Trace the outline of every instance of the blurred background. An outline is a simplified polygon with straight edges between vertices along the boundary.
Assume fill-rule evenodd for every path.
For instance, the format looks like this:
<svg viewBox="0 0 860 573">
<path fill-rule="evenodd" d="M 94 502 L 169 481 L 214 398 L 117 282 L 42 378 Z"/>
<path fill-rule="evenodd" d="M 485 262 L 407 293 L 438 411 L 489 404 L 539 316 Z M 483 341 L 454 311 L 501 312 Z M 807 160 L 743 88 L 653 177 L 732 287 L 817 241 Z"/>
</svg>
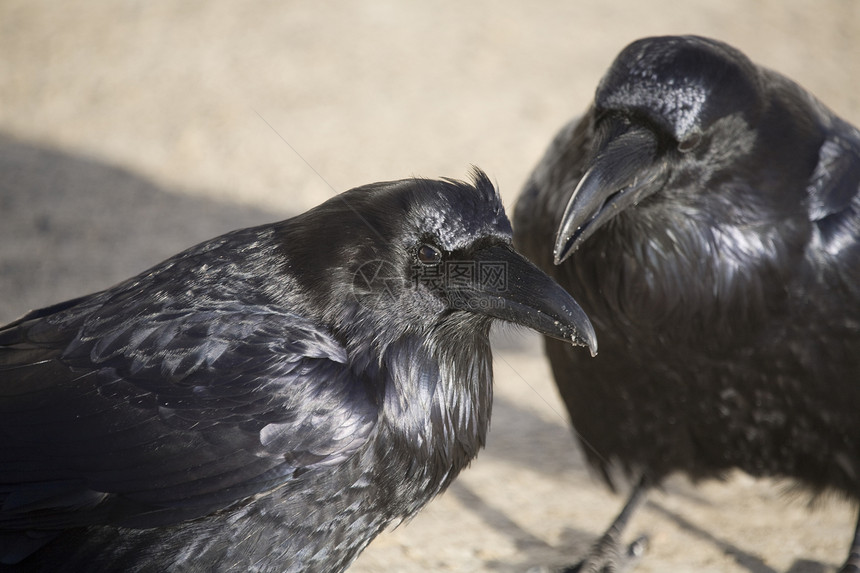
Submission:
<svg viewBox="0 0 860 573">
<path fill-rule="evenodd" d="M 794 78 L 847 120 L 860 124 L 860 2 L 853 0 L 578 1 L 516 2 L 512 1 L 340 2 L 67 1 L 0 0 L 0 323 L 28 310 L 109 286 L 197 242 L 235 228 L 277 220 L 304 211 L 338 192 L 369 182 L 415 176 L 464 178 L 473 163 L 489 172 L 511 210 L 523 182 L 557 129 L 585 109 L 603 72 L 625 44 L 647 35 L 695 33 L 727 41 L 756 61 Z M 532 566 L 569 563 L 581 554 L 619 511 L 624 498 L 607 492 L 584 468 L 535 335 L 504 330 L 496 335 L 496 402 L 489 447 L 447 492 L 411 522 L 379 537 L 355 564 L 352 571 L 524 571 Z M 852 534 L 854 508 L 826 499 L 809 512 L 806 497 L 787 494 L 786 485 L 733 475 L 724 483 L 691 484 L 675 479 L 635 519 L 627 534 L 649 533 L 652 546 L 637 571 L 822 572 L 832 570 L 844 559 Z"/>
</svg>

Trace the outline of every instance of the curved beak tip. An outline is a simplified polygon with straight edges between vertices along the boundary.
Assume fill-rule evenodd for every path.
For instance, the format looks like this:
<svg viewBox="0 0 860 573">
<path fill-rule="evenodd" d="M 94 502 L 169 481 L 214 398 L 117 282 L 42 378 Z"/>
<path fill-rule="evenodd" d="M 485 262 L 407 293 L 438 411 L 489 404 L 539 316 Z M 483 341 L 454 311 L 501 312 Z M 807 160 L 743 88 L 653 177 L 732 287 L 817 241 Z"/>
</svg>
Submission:
<svg viewBox="0 0 860 573">
<path fill-rule="evenodd" d="M 598 352 L 598 344 L 596 335 L 590 323 L 588 323 L 589 328 L 586 332 L 581 334 L 575 332 L 572 337 L 572 343 L 576 345 L 588 347 L 591 357 L 595 357 Z"/>
<path fill-rule="evenodd" d="M 579 241 L 574 239 L 575 235 L 582 230 L 581 226 L 573 228 L 572 222 L 575 217 L 574 212 L 568 207 L 563 216 L 562 221 L 556 233 L 555 242 L 553 249 L 553 260 L 555 265 L 559 265 L 569 257 L 579 247 Z"/>
</svg>

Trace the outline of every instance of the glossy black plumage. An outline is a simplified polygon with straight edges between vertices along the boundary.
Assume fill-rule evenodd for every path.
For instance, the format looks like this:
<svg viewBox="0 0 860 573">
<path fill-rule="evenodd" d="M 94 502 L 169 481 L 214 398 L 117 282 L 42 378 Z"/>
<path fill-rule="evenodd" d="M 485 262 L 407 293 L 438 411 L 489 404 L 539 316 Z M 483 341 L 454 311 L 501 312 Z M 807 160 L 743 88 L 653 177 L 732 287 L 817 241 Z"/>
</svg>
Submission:
<svg viewBox="0 0 860 573">
<path fill-rule="evenodd" d="M 0 564 L 3 571 L 339 571 L 388 524 L 409 517 L 449 484 L 483 447 L 490 416 L 492 375 L 488 331 L 493 318 L 509 320 L 595 348 L 592 326 L 571 297 L 510 247 L 511 230 L 496 190 L 483 173 L 476 171 L 475 184 L 417 179 L 375 184 L 348 191 L 301 215 L 279 223 L 236 231 L 200 244 L 110 289 L 28 314 L 0 330 Z M 504 281 L 479 278 L 453 285 L 423 279 L 454 262 L 503 265 Z"/>
<path fill-rule="evenodd" d="M 725 43 L 698 37 L 662 37 L 639 40 L 623 50 L 601 81 L 590 109 L 559 132 L 527 183 L 514 213 L 515 245 L 577 298 L 592 320 L 601 342 L 601 354 L 594 359 L 547 339 L 546 348 L 554 376 L 588 460 L 611 483 L 617 471 L 654 485 L 672 472 L 683 472 L 695 479 L 719 476 L 734 467 L 754 475 L 790 478 L 813 492 L 834 491 L 860 500 L 860 260 L 860 133 L 788 78 L 758 66 Z"/>
</svg>

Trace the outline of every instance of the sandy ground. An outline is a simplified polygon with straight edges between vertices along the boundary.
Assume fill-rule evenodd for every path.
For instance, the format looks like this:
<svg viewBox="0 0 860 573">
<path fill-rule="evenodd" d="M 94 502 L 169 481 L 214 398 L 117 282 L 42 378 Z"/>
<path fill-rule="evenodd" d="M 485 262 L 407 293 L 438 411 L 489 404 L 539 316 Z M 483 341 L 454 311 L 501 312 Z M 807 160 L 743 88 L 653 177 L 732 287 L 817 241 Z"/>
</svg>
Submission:
<svg viewBox="0 0 860 573">
<path fill-rule="evenodd" d="M 499 185 L 509 208 L 557 127 L 585 108 L 603 71 L 624 44 L 646 35 L 695 32 L 729 41 L 756 60 L 798 80 L 851 122 L 860 123 L 860 3 L 855 0 L 726 0 L 694 2 L 517 1 L 341 2 L 64 1 L 0 0 L 0 323 L 31 309 L 105 287 L 194 243 L 230 229 L 279 219 L 305 210 L 338 192 L 364 183 L 418 175 L 465 177 L 471 163 L 483 167 Z M 535 336 L 505 331 L 496 343 L 497 396 L 489 445 L 469 470 L 413 521 L 379 537 L 353 566 L 352 571 L 524 571 L 532 566 L 569 563 L 583 552 L 621 507 L 622 497 L 609 494 L 585 469 Z M 627 537 L 649 533 L 652 545 L 637 571 L 820 572 L 833 570 L 844 557 L 851 536 L 854 509 L 834 499 L 810 511 L 803 498 L 786 497 L 783 485 L 736 475 L 724 482 L 692 485 L 678 478 L 635 517 Z"/>
</svg>

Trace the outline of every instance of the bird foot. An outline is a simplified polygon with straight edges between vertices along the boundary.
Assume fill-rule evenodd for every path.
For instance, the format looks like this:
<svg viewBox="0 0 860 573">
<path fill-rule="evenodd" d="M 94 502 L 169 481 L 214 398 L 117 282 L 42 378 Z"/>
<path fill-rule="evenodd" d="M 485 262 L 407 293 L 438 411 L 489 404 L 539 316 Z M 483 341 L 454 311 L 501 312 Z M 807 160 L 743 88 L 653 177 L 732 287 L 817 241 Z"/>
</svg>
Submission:
<svg viewBox="0 0 860 573">
<path fill-rule="evenodd" d="M 564 569 L 562 573 L 622 573 L 633 569 L 647 550 L 649 537 L 643 535 L 624 548 L 619 536 L 613 531 L 609 531 L 594 545 L 586 558 L 574 566 Z"/>
<path fill-rule="evenodd" d="M 525 573 L 623 573 L 634 569 L 647 549 L 649 537 L 642 535 L 625 548 L 621 546 L 619 538 L 610 539 L 606 534 L 592 548 L 586 559 L 574 565 L 565 567 L 536 566 L 528 569 Z M 854 571 L 844 573 L 855 573 Z"/>
</svg>

